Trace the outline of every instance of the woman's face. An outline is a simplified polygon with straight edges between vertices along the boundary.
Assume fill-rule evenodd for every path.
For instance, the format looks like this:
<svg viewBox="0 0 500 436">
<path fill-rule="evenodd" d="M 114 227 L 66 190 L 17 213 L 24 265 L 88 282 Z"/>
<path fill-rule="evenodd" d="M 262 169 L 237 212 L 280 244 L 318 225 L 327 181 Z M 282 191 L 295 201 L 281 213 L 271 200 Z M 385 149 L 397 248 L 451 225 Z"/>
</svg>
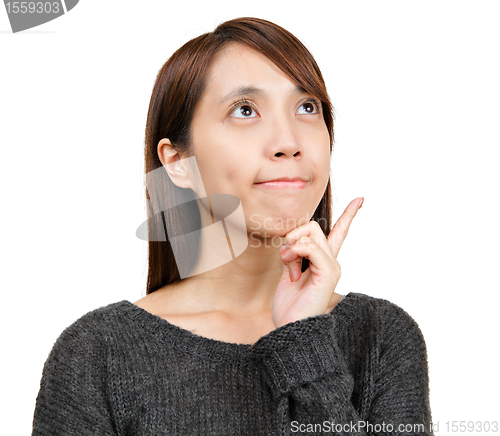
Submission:
<svg viewBox="0 0 500 436">
<path fill-rule="evenodd" d="M 267 57 L 243 44 L 233 42 L 224 46 L 214 59 L 207 74 L 207 85 L 195 110 L 191 126 L 191 150 L 196 159 L 207 194 L 233 194 L 240 199 L 249 233 L 264 236 L 284 236 L 293 229 L 309 221 L 323 196 L 329 179 L 330 165 L 330 139 L 321 109 L 321 102 L 311 95 L 304 92 Z M 303 179 L 306 183 L 263 185 L 258 183 L 281 178 Z"/>
</svg>

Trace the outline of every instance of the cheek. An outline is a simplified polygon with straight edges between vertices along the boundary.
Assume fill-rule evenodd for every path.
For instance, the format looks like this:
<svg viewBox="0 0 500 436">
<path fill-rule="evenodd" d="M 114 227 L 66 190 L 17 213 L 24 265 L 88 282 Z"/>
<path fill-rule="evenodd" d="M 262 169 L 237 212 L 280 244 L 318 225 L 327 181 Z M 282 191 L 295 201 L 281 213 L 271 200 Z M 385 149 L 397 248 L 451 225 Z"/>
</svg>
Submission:
<svg viewBox="0 0 500 436">
<path fill-rule="evenodd" d="M 315 125 L 307 134 L 307 135 L 303 143 L 308 144 L 307 151 L 312 153 L 311 157 L 317 168 L 329 168 L 330 164 L 330 138 L 325 123 L 320 123 L 320 125 Z"/>
<path fill-rule="evenodd" d="M 254 176 L 250 169 L 253 167 L 246 162 L 242 163 L 242 159 L 237 158 L 229 153 L 220 152 L 219 154 L 211 154 L 211 156 L 206 156 L 202 162 L 200 171 L 202 176 L 206 191 L 210 193 L 223 193 L 235 195 L 239 197 L 245 196 L 249 188 L 253 185 Z"/>
<path fill-rule="evenodd" d="M 331 163 L 331 155 L 330 153 L 329 142 L 326 142 L 326 145 L 320 147 L 316 150 L 315 159 L 316 174 L 319 180 L 325 181 L 325 187 L 330 175 Z"/>
</svg>

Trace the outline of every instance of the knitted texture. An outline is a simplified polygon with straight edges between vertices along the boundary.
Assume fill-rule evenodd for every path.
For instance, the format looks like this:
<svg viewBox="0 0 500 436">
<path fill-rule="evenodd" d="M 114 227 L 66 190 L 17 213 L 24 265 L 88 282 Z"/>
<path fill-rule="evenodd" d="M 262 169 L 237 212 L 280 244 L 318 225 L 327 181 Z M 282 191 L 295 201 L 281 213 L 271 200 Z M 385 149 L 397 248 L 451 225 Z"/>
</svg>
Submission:
<svg viewBox="0 0 500 436">
<path fill-rule="evenodd" d="M 366 435 L 396 434 L 401 435 L 432 434 L 428 387 L 427 357 L 425 343 L 418 325 L 403 309 L 388 301 L 357 293 L 349 293 L 330 313 L 293 322 L 277 328 L 251 345 L 224 342 L 202 337 L 168 322 L 125 300 L 88 312 L 63 331 L 55 343 L 45 363 L 34 413 L 32 436 L 45 435 L 108 435 L 119 436 L 196 435 L 287 435 L 309 434 Z"/>
</svg>

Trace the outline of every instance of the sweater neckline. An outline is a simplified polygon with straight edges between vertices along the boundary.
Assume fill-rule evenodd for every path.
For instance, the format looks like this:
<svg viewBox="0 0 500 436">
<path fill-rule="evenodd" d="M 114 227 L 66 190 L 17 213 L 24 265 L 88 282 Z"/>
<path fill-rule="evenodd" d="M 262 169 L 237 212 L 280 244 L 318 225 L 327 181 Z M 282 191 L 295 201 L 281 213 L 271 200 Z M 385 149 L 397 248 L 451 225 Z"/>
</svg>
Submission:
<svg viewBox="0 0 500 436">
<path fill-rule="evenodd" d="M 188 354 L 197 356 L 207 360 L 223 362 L 234 360 L 232 361 L 237 361 L 249 357 L 251 348 L 255 344 L 242 344 L 222 341 L 199 335 L 188 330 L 171 323 L 165 319 L 146 310 L 136 305 L 128 300 L 122 300 L 116 304 L 121 310 L 125 317 L 141 327 L 148 335 L 151 335 L 167 345 L 172 346 L 179 350 Z M 344 295 L 340 302 L 333 308 L 330 314 L 334 314 L 339 306 L 344 305 L 346 301 L 350 299 L 351 293 Z M 272 335 L 273 331 L 266 335 Z"/>
</svg>

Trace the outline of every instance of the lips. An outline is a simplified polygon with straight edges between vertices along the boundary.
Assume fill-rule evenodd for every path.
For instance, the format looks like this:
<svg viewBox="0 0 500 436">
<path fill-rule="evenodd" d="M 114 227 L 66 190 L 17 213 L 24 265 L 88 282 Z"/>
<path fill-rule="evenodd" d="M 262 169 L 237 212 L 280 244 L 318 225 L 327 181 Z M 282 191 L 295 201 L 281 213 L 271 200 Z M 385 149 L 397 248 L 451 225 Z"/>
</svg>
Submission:
<svg viewBox="0 0 500 436">
<path fill-rule="evenodd" d="M 262 182 L 258 182 L 255 184 L 265 183 L 282 181 L 285 182 L 285 181 L 288 182 L 301 181 L 306 182 L 309 180 L 306 178 L 304 178 L 300 176 L 293 176 L 291 177 L 283 177 L 267 180 Z"/>
<path fill-rule="evenodd" d="M 301 189 L 305 187 L 309 184 L 309 180 L 301 177 L 283 177 L 279 178 L 261 182 L 255 183 L 256 186 L 264 188 L 287 189 Z"/>
</svg>

